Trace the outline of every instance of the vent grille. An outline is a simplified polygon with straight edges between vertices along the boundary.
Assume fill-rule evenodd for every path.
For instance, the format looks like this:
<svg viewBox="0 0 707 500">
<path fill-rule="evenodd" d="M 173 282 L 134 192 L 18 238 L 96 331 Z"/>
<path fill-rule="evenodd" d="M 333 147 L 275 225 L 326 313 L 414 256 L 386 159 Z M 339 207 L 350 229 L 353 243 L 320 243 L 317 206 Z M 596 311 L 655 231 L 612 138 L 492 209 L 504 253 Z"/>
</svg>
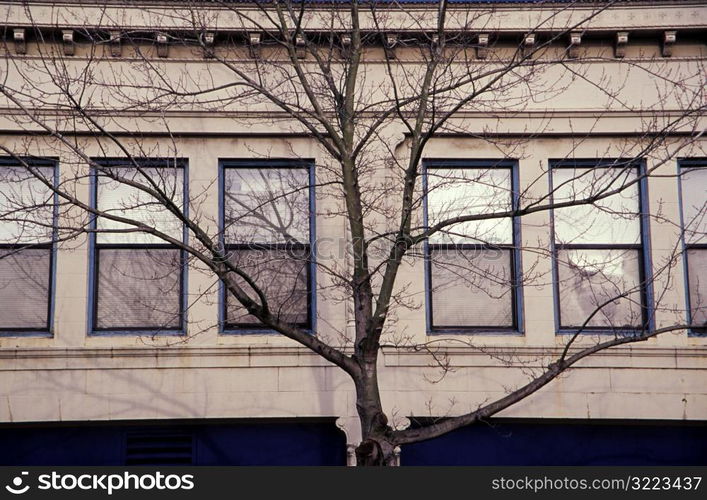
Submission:
<svg viewBox="0 0 707 500">
<path fill-rule="evenodd" d="M 152 430 L 150 431 L 128 432 L 126 436 L 126 444 L 125 461 L 126 465 L 188 465 L 193 463 L 193 437 L 191 432 L 168 430 Z"/>
</svg>

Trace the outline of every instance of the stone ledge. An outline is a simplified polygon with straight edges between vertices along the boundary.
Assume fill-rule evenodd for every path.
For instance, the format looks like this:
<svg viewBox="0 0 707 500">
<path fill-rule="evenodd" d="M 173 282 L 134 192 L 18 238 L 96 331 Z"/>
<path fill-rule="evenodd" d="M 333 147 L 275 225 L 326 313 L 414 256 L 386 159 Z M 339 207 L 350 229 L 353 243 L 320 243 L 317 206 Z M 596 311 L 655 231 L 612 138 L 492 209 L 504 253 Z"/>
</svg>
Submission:
<svg viewBox="0 0 707 500">
<path fill-rule="evenodd" d="M 301 355 L 318 356 L 305 347 L 263 346 L 222 346 L 152 347 L 50 347 L 0 348 L 0 359 L 18 358 L 75 357 L 115 357 L 128 356 L 151 357 L 195 356 L 222 356 L 245 355 L 250 356 L 267 355 Z M 538 356 L 557 355 L 563 351 L 563 347 L 520 346 L 474 347 L 441 347 L 435 348 L 435 352 L 444 352 L 450 355 L 509 355 L 513 354 Z M 703 356 L 707 358 L 707 345 L 703 346 L 673 347 L 638 346 L 614 347 L 598 353 L 592 356 L 656 356 L 660 357 L 671 356 Z M 407 347 L 383 347 L 382 352 L 386 355 L 425 356 L 428 352 L 420 350 L 415 351 Z M 569 354 L 577 351 L 573 348 Z"/>
<path fill-rule="evenodd" d="M 303 347 L 262 346 L 254 347 L 223 346 L 219 347 L 161 347 L 21 348 L 10 348 L 0 349 L 0 370 L 71 369 L 180 368 L 186 369 L 205 367 L 280 367 L 285 366 L 302 367 L 333 366 L 327 361 Z M 707 369 L 707 346 L 681 347 L 663 347 L 641 346 L 615 348 L 594 354 L 582 361 L 580 367 L 593 368 L 625 367 L 634 368 Z M 563 349 L 556 347 L 538 347 L 516 346 L 477 348 L 456 347 L 437 348 L 436 354 L 444 353 L 451 358 L 454 366 L 503 366 L 505 357 L 513 358 L 517 366 L 541 366 L 549 359 L 560 355 Z M 428 367 L 433 360 L 428 352 L 399 348 L 385 347 L 382 352 L 385 367 Z"/>
</svg>

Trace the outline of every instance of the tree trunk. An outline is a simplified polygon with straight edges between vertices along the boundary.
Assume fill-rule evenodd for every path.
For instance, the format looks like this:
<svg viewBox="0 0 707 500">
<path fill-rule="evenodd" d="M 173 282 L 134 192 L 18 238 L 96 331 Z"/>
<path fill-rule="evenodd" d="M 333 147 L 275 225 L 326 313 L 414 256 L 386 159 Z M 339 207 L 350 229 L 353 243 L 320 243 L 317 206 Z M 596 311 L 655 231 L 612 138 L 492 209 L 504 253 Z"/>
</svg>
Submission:
<svg viewBox="0 0 707 500">
<path fill-rule="evenodd" d="M 378 387 L 375 357 L 362 365 L 362 377 L 356 381 L 357 399 L 357 407 L 362 433 L 362 441 L 356 449 L 357 466 L 390 466 L 397 465 L 397 457 L 395 453 L 396 446 L 392 439 L 393 430 L 388 424 L 388 420 L 382 409 Z"/>
<path fill-rule="evenodd" d="M 381 439 L 367 438 L 356 449 L 356 454 L 357 466 L 398 466 L 396 450 L 394 445 L 385 439 Z"/>
</svg>

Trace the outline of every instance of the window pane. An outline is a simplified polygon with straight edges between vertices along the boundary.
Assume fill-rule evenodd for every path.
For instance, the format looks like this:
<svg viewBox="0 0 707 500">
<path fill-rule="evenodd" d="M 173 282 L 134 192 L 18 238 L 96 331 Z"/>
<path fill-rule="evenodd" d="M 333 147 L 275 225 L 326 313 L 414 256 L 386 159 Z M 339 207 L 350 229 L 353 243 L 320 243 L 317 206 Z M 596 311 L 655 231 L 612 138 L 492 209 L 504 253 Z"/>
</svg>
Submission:
<svg viewBox="0 0 707 500">
<path fill-rule="evenodd" d="M 688 265 L 689 287 L 691 315 L 691 321 L 693 324 L 700 325 L 707 328 L 707 249 L 691 249 L 687 251 Z"/>
<path fill-rule="evenodd" d="M 142 328 L 171 329 L 180 329 L 181 266 L 179 249 L 98 249 L 98 274 L 95 327 L 99 329 Z"/>
<path fill-rule="evenodd" d="M 686 171 L 682 174 L 681 188 L 682 194 L 683 212 L 685 231 L 685 238 L 687 243 L 707 243 L 707 167 L 691 169 Z"/>
<path fill-rule="evenodd" d="M 586 325 L 590 327 L 608 327 L 612 328 L 641 327 L 643 322 L 642 315 L 640 281 L 640 252 L 636 250 L 613 250 L 558 250 L 558 268 L 561 323 L 562 327 L 580 327 L 603 304 L 610 301 L 599 310 Z M 628 294 L 623 298 L 617 298 L 624 294 Z"/>
<path fill-rule="evenodd" d="M 308 250 L 261 250 L 249 249 L 230 251 L 230 260 L 247 274 L 262 290 L 267 300 L 271 313 L 285 322 L 304 325 L 308 323 L 308 267 Z M 227 293 L 227 307 L 226 322 L 231 325 L 258 325 L 259 321 L 245 310 L 231 293 Z M 251 298 L 258 301 L 257 295 L 243 280 L 238 281 Z"/>
<path fill-rule="evenodd" d="M 225 168 L 225 233 L 226 243 L 292 243 L 309 244 L 309 173 L 307 169 L 299 168 Z"/>
<path fill-rule="evenodd" d="M 52 228 L 54 201 L 52 190 L 25 167 L 0 167 L 0 243 L 11 244 L 49 243 L 52 238 Z M 34 172 L 53 184 L 54 174 L 54 169 L 50 167 L 35 167 Z"/>
<path fill-rule="evenodd" d="M 431 264 L 432 319 L 434 327 L 513 327 L 513 308 L 511 250 L 483 249 L 456 249 L 434 250 L 430 252 Z"/>
<path fill-rule="evenodd" d="M 584 204 L 554 210 L 555 228 L 555 238 L 557 242 L 567 244 L 640 244 L 639 194 L 638 183 L 634 183 L 621 192 L 598 201 L 593 204 Z M 619 188 L 637 178 L 637 169 L 607 168 L 555 168 L 552 173 L 554 190 L 553 197 L 554 203 L 559 203 L 584 199 Z"/>
<path fill-rule="evenodd" d="M 428 172 L 427 195 L 428 226 L 456 217 L 465 215 L 488 214 L 512 210 L 512 200 L 511 169 L 507 168 L 429 168 Z M 513 244 L 512 217 L 503 218 L 466 222 L 453 225 L 431 236 L 429 241 L 433 243 L 460 243 L 465 242 L 478 243 Z"/>
<path fill-rule="evenodd" d="M 0 249 L 0 329 L 13 329 L 18 328 L 44 330 L 48 330 L 48 310 L 51 249 L 26 249 L 20 250 Z"/>
<path fill-rule="evenodd" d="M 123 217 L 144 223 L 163 232 L 172 237 L 181 240 L 183 227 L 178 218 L 168 211 L 164 204 L 144 191 L 120 181 L 98 174 L 97 203 L 98 209 L 112 215 Z M 97 238 L 98 243 L 161 243 L 165 242 L 156 236 L 137 231 L 122 233 L 100 233 L 101 230 L 117 230 L 134 229 L 134 226 L 99 217 L 97 227 L 99 231 Z M 183 170 L 179 168 L 164 167 L 140 169 L 155 182 L 180 209 L 183 205 Z M 147 179 L 138 169 L 128 167 L 107 169 L 120 179 L 138 183 L 147 187 L 152 187 Z"/>
</svg>

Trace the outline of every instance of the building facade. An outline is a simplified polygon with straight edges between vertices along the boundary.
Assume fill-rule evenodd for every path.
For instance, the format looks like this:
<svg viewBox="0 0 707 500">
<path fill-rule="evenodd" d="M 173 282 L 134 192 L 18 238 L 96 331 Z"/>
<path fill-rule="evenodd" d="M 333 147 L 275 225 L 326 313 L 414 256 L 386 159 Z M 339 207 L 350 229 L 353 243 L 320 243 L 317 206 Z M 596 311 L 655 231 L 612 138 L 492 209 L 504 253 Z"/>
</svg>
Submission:
<svg viewBox="0 0 707 500">
<path fill-rule="evenodd" d="M 353 382 L 346 373 L 305 347 L 266 328 L 227 293 L 208 266 L 178 245 L 204 243 L 166 207 L 130 190 L 136 166 L 158 179 L 155 185 L 232 256 L 273 296 L 281 318 L 346 351 L 354 335 L 354 313 L 338 279 L 350 263 L 351 238 L 339 195 L 329 189 L 336 163 L 313 131 L 291 113 L 233 85 L 245 70 L 294 103 L 302 89 L 281 89 L 293 70 L 260 8 L 245 2 L 27 2 L 0 2 L 4 27 L 0 170 L 0 416 L 1 463 L 14 464 L 351 464 L 361 436 Z M 532 210 L 491 223 L 429 236 L 401 266 L 396 305 L 388 320 L 378 365 L 382 402 L 393 427 L 403 428 L 470 411 L 500 398 L 540 373 L 548 358 L 560 356 L 568 343 L 586 347 L 635 331 L 666 331 L 647 340 L 599 351 L 490 421 L 431 441 L 401 447 L 401 464 L 705 464 L 707 435 L 706 253 L 707 147 L 704 134 L 707 3 L 646 1 L 602 3 L 469 2 L 449 5 L 450 71 L 488 71 L 471 79 L 481 85 L 514 57 L 523 62 L 430 138 L 420 158 L 418 222 L 425 227 L 468 210 L 500 212 L 612 190 L 617 178 L 603 176 L 619 167 L 628 190 L 565 210 Z M 425 59 L 419 47 L 434 44 L 436 4 L 405 2 L 366 16 L 361 107 L 387 100 Z M 411 137 L 402 114 L 387 121 L 361 170 L 364 185 L 371 186 L 371 232 L 389 232 L 400 189 L 400 162 L 410 153 Z M 337 65 L 349 44 L 342 6 L 310 5 L 291 45 L 303 67 L 316 74 L 321 62 L 311 50 L 337 39 Z M 255 210 L 264 191 L 289 219 L 286 232 L 272 226 L 277 209 Z M 455 259 L 474 254 L 477 279 L 460 284 Z M 145 224 L 138 232 L 101 213 L 131 218 Z M 460 191 L 450 179 L 467 181 Z"/>
</svg>

